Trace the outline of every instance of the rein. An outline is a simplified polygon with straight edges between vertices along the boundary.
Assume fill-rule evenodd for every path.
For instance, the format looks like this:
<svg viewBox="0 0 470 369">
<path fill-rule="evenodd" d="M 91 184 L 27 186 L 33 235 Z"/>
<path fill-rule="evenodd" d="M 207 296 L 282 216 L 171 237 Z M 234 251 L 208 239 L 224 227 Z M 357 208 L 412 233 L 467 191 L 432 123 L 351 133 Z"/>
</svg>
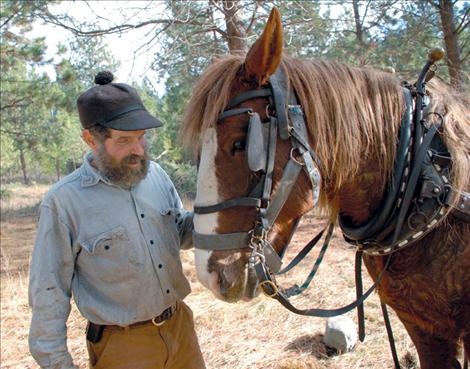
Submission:
<svg viewBox="0 0 470 369">
<path fill-rule="evenodd" d="M 427 126 L 425 109 L 427 105 L 425 85 L 434 75 L 433 64 L 444 56 L 431 51 L 428 60 L 420 74 L 415 86 L 405 85 L 404 94 L 406 105 L 400 128 L 398 148 L 392 177 L 379 210 L 365 225 L 353 226 L 345 217 L 339 216 L 339 223 L 346 241 L 358 246 L 355 265 L 356 283 L 356 301 L 337 309 L 298 309 L 289 302 L 288 297 L 300 294 L 310 283 L 319 267 L 332 235 L 334 223 L 329 224 L 322 249 L 306 280 L 301 286 L 295 285 L 285 290 L 279 288 L 273 275 L 288 272 L 309 253 L 321 238 L 326 228 L 313 238 L 285 268 L 281 270 L 282 260 L 266 238 L 291 192 L 302 169 L 306 172 L 312 186 L 314 207 L 318 202 L 321 180 L 319 168 L 321 164 L 308 142 L 308 137 L 303 112 L 293 91 L 289 89 L 285 74 L 281 67 L 269 78 L 269 87 L 245 92 L 230 100 L 227 107 L 218 117 L 219 122 L 226 118 L 243 114 L 250 115 L 246 147 L 248 166 L 252 172 L 262 172 L 259 181 L 248 196 L 226 200 L 214 205 L 193 207 L 196 214 L 206 214 L 241 206 L 253 207 L 258 211 L 254 227 L 250 231 L 222 234 L 200 234 L 193 230 L 193 241 L 196 248 L 208 250 L 235 250 L 249 247 L 251 251 L 247 267 L 255 271 L 262 291 L 296 314 L 320 317 L 331 317 L 343 314 L 357 307 L 359 324 L 359 339 L 364 340 L 364 320 L 363 303 L 380 283 L 392 259 L 392 253 L 415 242 L 433 229 L 446 215 L 445 208 L 452 207 L 456 215 L 466 221 L 470 221 L 470 194 L 457 192 L 448 184 L 452 159 L 438 133 L 443 123 Z M 363 252 L 374 255 L 386 256 L 385 265 L 372 286 L 363 294 L 361 272 Z M 290 139 L 292 148 L 289 160 L 284 169 L 277 191 L 272 195 L 272 180 L 278 132 L 282 140 Z M 270 102 L 266 109 L 273 106 L 276 114 L 268 115 L 269 123 L 262 123 L 258 113 L 250 108 L 236 108 L 240 103 L 257 98 L 266 98 Z M 386 305 L 381 304 L 395 368 L 400 368 Z M 284 94 L 289 91 L 289 100 Z M 300 161 L 295 155 L 297 151 Z"/>
</svg>

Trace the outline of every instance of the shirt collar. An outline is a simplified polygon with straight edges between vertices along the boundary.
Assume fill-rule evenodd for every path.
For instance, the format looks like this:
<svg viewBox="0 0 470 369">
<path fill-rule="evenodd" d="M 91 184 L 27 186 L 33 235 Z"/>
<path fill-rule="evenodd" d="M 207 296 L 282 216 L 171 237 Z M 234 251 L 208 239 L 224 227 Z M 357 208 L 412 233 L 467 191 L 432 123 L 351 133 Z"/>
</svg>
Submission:
<svg viewBox="0 0 470 369">
<path fill-rule="evenodd" d="M 84 157 L 82 168 L 81 185 L 83 187 L 88 187 L 96 185 L 100 180 L 109 185 L 111 184 L 109 180 L 103 176 L 101 172 L 99 172 L 96 168 L 91 165 L 91 161 L 93 157 L 93 152 L 88 152 Z"/>
</svg>

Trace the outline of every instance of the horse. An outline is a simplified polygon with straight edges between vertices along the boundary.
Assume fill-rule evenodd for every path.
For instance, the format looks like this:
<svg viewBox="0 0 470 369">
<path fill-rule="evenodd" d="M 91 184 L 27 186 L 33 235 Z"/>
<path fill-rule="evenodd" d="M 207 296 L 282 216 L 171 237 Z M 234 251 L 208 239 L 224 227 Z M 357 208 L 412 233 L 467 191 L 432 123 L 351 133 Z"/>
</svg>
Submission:
<svg viewBox="0 0 470 369">
<path fill-rule="evenodd" d="M 335 223 L 338 219 L 347 240 L 357 245 L 363 252 L 364 263 L 376 285 L 381 302 L 391 307 L 404 325 L 417 350 L 422 369 L 442 369 L 461 368 L 456 358 L 461 340 L 467 356 L 470 352 L 470 236 L 468 191 L 470 186 L 470 100 L 468 95 L 451 89 L 434 78 L 425 80 L 426 91 L 414 91 L 417 100 L 413 109 L 404 91 L 413 91 L 412 85 L 407 88 L 391 73 L 366 67 L 360 68 L 332 61 L 300 59 L 283 55 L 283 32 L 279 11 L 274 7 L 261 35 L 245 55 L 230 55 L 214 61 L 198 79 L 187 107 L 181 131 L 184 144 L 194 149 L 199 158 L 194 221 L 195 260 L 198 278 L 217 298 L 228 302 L 249 301 L 259 294 L 261 287 L 258 274 L 251 267 L 258 260 L 272 259 L 275 271 L 279 269 L 278 261 L 290 239 L 300 218 L 315 207 Z M 407 193 L 428 193 L 425 197 L 407 199 L 414 210 L 413 217 L 400 213 L 400 220 L 383 225 L 393 237 L 386 248 L 374 248 L 374 243 L 357 235 L 356 229 L 375 227 L 388 192 L 420 177 L 419 190 L 401 192 L 401 201 L 406 201 Z M 436 150 L 429 147 L 419 151 L 418 141 L 430 141 L 426 138 L 412 139 L 419 128 L 404 128 L 407 117 L 420 113 L 418 121 L 424 131 L 432 131 L 445 155 L 437 155 L 422 165 L 416 176 L 409 162 Z M 426 170 L 440 171 L 439 162 L 447 174 L 441 186 L 428 188 Z M 433 207 L 440 206 L 437 217 L 422 209 L 433 198 Z M 285 184 L 285 167 L 297 174 Z M 445 205 L 439 191 L 454 194 Z M 402 136 L 410 143 L 403 149 L 398 143 Z M 398 229 L 409 231 L 404 242 Z M 395 193 L 391 208 L 398 208 Z M 265 210 L 274 203 L 275 210 Z M 424 231 L 417 226 L 424 222 Z"/>
</svg>

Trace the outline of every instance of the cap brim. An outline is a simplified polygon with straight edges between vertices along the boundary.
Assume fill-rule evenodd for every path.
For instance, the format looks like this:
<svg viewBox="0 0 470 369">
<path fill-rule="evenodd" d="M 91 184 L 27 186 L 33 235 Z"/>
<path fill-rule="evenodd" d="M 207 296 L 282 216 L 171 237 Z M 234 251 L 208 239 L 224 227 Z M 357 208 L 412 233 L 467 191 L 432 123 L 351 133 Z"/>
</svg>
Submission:
<svg viewBox="0 0 470 369">
<path fill-rule="evenodd" d="M 148 111 L 141 109 L 143 110 L 135 110 L 121 116 L 111 121 L 100 124 L 105 127 L 110 128 L 117 130 L 124 131 L 131 131 L 144 130 L 152 128 L 157 128 L 162 126 L 164 124 L 162 122 L 148 113 Z"/>
</svg>

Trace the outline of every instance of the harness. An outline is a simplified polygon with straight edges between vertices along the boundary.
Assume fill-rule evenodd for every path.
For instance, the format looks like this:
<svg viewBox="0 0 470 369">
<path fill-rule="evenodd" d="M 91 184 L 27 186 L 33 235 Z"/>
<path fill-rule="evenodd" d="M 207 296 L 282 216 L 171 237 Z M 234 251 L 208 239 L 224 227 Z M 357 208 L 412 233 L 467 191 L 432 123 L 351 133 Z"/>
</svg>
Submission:
<svg viewBox="0 0 470 369">
<path fill-rule="evenodd" d="M 193 211 L 197 214 L 206 214 L 220 211 L 229 208 L 242 206 L 255 207 L 257 211 L 256 221 L 253 229 L 247 232 L 241 232 L 221 234 L 203 234 L 193 231 L 193 241 L 196 248 L 214 250 L 225 250 L 242 249 L 248 246 L 253 250 L 248 264 L 253 267 L 259 260 L 266 264 L 271 271 L 275 273 L 279 271 L 282 263 L 281 259 L 267 240 L 267 236 L 291 192 L 302 169 L 306 172 L 311 184 L 313 192 L 313 205 L 317 204 L 320 192 L 321 178 L 319 169 L 320 163 L 315 153 L 308 143 L 307 131 L 302 110 L 298 103 L 295 95 L 292 91 L 288 101 L 284 91 L 288 91 L 287 79 L 283 70 L 279 68 L 270 78 L 268 88 L 248 91 L 237 96 L 230 101 L 226 109 L 220 115 L 218 121 L 235 115 L 248 114 L 249 119 L 246 148 L 247 161 L 251 171 L 262 173 L 258 182 L 248 196 L 227 200 L 214 205 L 206 206 L 195 206 Z M 290 157 L 285 167 L 276 192 L 272 195 L 272 179 L 275 160 L 276 146 L 278 131 L 281 140 L 290 140 L 291 146 Z M 269 102 L 267 109 L 274 107 L 275 115 L 268 114 L 269 122 L 262 123 L 258 113 L 249 108 L 234 108 L 241 103 L 259 97 L 267 98 Z"/>
<path fill-rule="evenodd" d="M 378 210 L 366 224 L 356 226 L 346 217 L 340 214 L 339 223 L 346 241 L 358 246 L 355 263 L 357 300 L 343 307 L 335 309 L 298 309 L 289 302 L 288 297 L 301 293 L 308 285 L 317 271 L 330 240 L 334 224 L 329 225 L 323 246 L 311 271 L 303 285 L 281 290 L 275 281 L 275 275 L 287 272 L 300 262 L 320 240 L 325 229 L 315 236 L 285 268 L 281 270 L 282 261 L 266 238 L 291 192 L 301 171 L 305 171 L 311 183 L 313 195 L 313 206 L 317 204 L 321 185 L 320 162 L 309 143 L 304 116 L 294 91 L 290 90 L 284 71 L 280 68 L 270 77 L 268 87 L 245 92 L 230 100 L 226 108 L 218 117 L 219 124 L 224 119 L 236 115 L 249 114 L 249 121 L 246 148 L 248 166 L 252 172 L 261 173 L 258 182 L 248 196 L 226 200 L 210 206 L 194 206 L 195 214 L 207 214 L 234 207 L 254 207 L 257 211 L 256 221 L 251 231 L 221 234 L 203 234 L 193 231 L 193 241 L 196 248 L 208 250 L 235 250 L 249 247 L 251 251 L 247 266 L 255 270 L 262 291 L 296 314 L 321 317 L 339 316 L 357 307 L 359 322 L 359 339 L 364 340 L 364 321 L 363 302 L 379 284 L 390 262 L 392 253 L 412 244 L 426 235 L 444 218 L 451 207 L 455 215 L 466 221 L 470 221 L 470 193 L 458 192 L 451 187 L 449 179 L 452 163 L 452 159 L 439 134 L 444 122 L 440 115 L 425 111 L 429 103 L 424 86 L 434 75 L 434 63 L 442 58 L 443 53 L 432 51 L 414 86 L 405 83 L 403 91 L 406 105 L 399 132 L 399 140 L 392 178 L 387 186 L 385 195 Z M 362 290 L 361 268 L 363 252 L 374 255 L 388 255 L 383 269 L 372 286 L 364 294 Z M 272 195 L 272 180 L 278 132 L 280 138 L 291 142 L 290 157 L 285 167 L 276 192 Z M 265 111 L 274 108 L 274 114 L 267 114 L 269 121 L 264 124 L 253 108 L 237 107 L 240 103 L 256 98 L 265 98 L 269 101 Z M 386 306 L 381 303 L 395 367 L 400 368 Z M 440 120 L 439 124 L 428 125 L 426 118 L 432 114 L 437 115 Z"/>
</svg>

